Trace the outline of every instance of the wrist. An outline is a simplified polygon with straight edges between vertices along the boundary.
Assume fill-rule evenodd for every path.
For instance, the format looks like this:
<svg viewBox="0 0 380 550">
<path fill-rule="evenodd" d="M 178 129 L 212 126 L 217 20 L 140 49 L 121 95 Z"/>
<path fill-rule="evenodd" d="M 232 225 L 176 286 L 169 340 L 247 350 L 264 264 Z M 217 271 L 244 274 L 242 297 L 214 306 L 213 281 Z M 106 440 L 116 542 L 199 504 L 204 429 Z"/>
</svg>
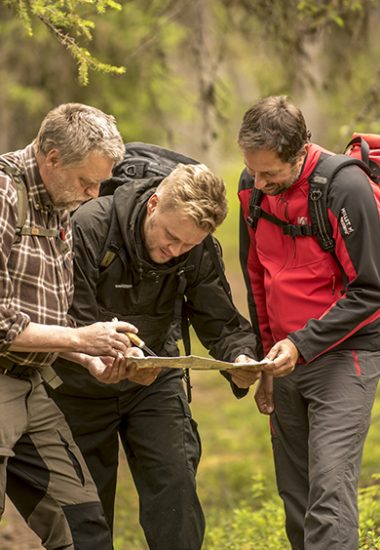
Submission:
<svg viewBox="0 0 380 550">
<path fill-rule="evenodd" d="M 88 370 L 89 368 L 89 363 L 91 359 L 91 357 L 84 353 L 76 352 L 68 351 L 70 352 L 60 352 L 59 356 L 67 360 L 78 364 L 82 366 Z"/>
</svg>

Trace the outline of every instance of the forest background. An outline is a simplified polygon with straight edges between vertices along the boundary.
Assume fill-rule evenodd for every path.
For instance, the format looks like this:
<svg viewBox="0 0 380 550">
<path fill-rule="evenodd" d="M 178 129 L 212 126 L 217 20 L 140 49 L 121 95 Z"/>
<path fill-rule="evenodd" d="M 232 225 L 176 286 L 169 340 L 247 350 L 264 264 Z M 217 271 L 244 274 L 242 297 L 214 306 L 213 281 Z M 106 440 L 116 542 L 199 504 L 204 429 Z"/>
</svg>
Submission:
<svg viewBox="0 0 380 550">
<path fill-rule="evenodd" d="M 238 253 L 238 206 L 235 189 L 243 163 L 235 140 L 243 114 L 260 96 L 286 93 L 303 111 L 314 141 L 336 152 L 341 152 L 353 131 L 380 132 L 380 42 L 377 35 L 380 23 L 380 0 L 133 0 L 117 2 L 113 0 L 3 0 L 0 5 L 0 153 L 20 148 L 33 139 L 41 121 L 49 109 L 63 102 L 77 101 L 94 105 L 115 116 L 125 141 L 146 141 L 172 148 L 205 162 L 226 181 L 229 199 L 229 216 L 217 235 L 223 246 L 227 274 L 230 280 L 236 305 L 247 316 L 246 300 Z M 276 493 L 267 422 L 255 409 L 253 393 L 238 402 L 221 376 L 214 373 L 193 374 L 193 413 L 198 422 L 203 442 L 203 455 L 198 476 L 199 491 L 207 519 L 205 550 L 281 550 L 289 548 L 284 534 L 282 505 Z M 360 549 L 380 549 L 380 492 L 377 474 L 380 470 L 380 432 L 378 426 L 380 405 L 376 402 L 369 436 L 365 448 L 360 486 Z M 146 550 L 147 546 L 138 524 L 138 502 L 125 460 L 121 457 L 115 532 L 115 550 Z M 39 549 L 39 544 L 27 533 L 8 503 L 8 512 L 0 530 L 0 548 L 8 550 Z M 207 354 L 195 340 L 193 352 Z"/>
</svg>

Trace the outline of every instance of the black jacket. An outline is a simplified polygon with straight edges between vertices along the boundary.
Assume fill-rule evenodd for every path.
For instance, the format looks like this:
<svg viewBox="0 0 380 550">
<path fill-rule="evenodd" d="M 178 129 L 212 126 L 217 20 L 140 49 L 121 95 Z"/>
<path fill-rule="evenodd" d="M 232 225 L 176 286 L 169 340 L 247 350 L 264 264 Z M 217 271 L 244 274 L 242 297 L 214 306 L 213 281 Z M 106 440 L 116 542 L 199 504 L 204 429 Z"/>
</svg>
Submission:
<svg viewBox="0 0 380 550">
<path fill-rule="evenodd" d="M 117 188 L 113 196 L 105 196 L 91 201 L 79 208 L 73 216 L 74 254 L 75 271 L 74 280 L 74 299 L 70 312 L 79 324 L 90 324 L 97 321 L 108 321 L 115 317 L 135 324 L 139 330 L 139 336 L 159 355 L 177 355 L 177 349 L 173 342 L 172 326 L 181 270 L 185 273 L 187 284 L 185 294 L 188 316 L 201 342 L 215 359 L 232 361 L 241 353 L 256 357 L 256 339 L 247 321 L 238 313 L 224 289 L 209 253 L 203 242 L 189 252 L 165 264 L 154 264 L 145 255 L 144 246 L 141 235 L 141 229 L 146 210 L 146 203 L 158 184 L 157 180 L 149 179 L 130 182 Z M 116 215 L 121 237 L 124 245 L 106 270 L 100 267 L 112 215 Z M 66 385 L 73 385 L 72 374 L 67 372 L 67 362 L 60 360 L 54 366 Z M 88 376 L 86 384 L 106 390 L 107 386 Z M 126 381 L 116 385 L 119 389 L 136 384 Z M 70 368 L 87 375 L 82 367 L 71 364 Z M 180 370 L 165 375 L 180 375 Z"/>
</svg>

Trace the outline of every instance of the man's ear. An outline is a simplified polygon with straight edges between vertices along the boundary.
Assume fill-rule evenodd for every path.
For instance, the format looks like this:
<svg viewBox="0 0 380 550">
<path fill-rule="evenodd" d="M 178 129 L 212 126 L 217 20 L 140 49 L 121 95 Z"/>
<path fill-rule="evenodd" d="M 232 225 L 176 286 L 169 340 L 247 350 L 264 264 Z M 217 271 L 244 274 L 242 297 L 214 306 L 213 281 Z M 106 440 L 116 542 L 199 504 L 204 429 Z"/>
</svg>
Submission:
<svg viewBox="0 0 380 550">
<path fill-rule="evenodd" d="M 57 167 L 61 159 L 61 157 L 58 149 L 52 149 L 46 154 L 45 159 L 46 164 L 53 168 Z"/>
<path fill-rule="evenodd" d="M 147 211 L 148 215 L 152 214 L 155 210 L 156 209 L 159 202 L 159 196 L 155 193 L 148 199 L 147 206 Z"/>
</svg>

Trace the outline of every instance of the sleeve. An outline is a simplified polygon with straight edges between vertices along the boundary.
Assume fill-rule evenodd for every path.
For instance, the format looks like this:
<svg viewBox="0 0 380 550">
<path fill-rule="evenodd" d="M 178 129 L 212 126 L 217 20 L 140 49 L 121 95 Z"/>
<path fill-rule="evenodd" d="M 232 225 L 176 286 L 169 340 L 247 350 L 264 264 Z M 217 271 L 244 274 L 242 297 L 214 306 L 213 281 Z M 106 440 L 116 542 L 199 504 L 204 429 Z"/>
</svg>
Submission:
<svg viewBox="0 0 380 550">
<path fill-rule="evenodd" d="M 379 219 L 380 189 L 370 184 L 366 175 L 357 167 L 346 167 L 340 171 L 331 183 L 328 199 L 329 208 L 328 213 L 333 230 L 333 236 L 335 240 L 335 258 L 347 282 L 341 295 L 319 319 L 311 319 L 303 329 L 291 333 L 289 337 L 295 344 L 306 361 L 310 361 L 340 344 L 380 318 L 380 223 Z"/>
<path fill-rule="evenodd" d="M 239 313 L 225 289 L 221 281 L 208 250 L 203 245 L 197 249 L 199 256 L 196 262 L 198 269 L 193 281 L 190 281 L 186 292 L 186 305 L 189 317 L 197 335 L 204 346 L 215 359 L 233 362 L 242 353 L 254 358 L 257 358 L 257 340 L 248 321 Z M 221 373 L 230 381 L 235 397 L 243 397 L 249 390 L 239 388 L 232 383 L 228 373 Z"/>
<path fill-rule="evenodd" d="M 262 358 L 270 349 L 274 343 L 271 332 L 267 313 L 266 300 L 264 281 L 264 270 L 259 260 L 256 249 L 255 231 L 247 224 L 246 220 L 248 216 L 250 194 L 252 187 L 252 179 L 244 170 L 239 183 L 239 199 L 241 204 L 240 213 L 239 240 L 239 249 L 240 263 L 247 291 L 247 299 L 251 322 L 255 333 L 258 339 L 258 349 L 259 357 Z"/>
<path fill-rule="evenodd" d="M 13 291 L 12 276 L 17 276 L 17 274 L 11 274 L 9 266 L 9 260 L 16 235 L 15 235 L 17 211 L 17 194 L 9 177 L 4 176 L 0 176 L 0 282 L 0 353 L 4 353 L 9 347 L 17 336 L 23 331 L 30 322 L 30 318 L 26 313 L 20 312 Z"/>
<path fill-rule="evenodd" d="M 202 343 L 214 358 L 233 362 L 239 354 L 246 354 L 252 357 L 257 357 L 257 341 L 249 323 L 238 311 L 225 290 L 208 251 L 203 245 L 200 259 L 197 263 L 199 267 L 194 280 L 190 282 L 186 291 L 187 307 L 190 320 L 198 336 Z"/>
</svg>

